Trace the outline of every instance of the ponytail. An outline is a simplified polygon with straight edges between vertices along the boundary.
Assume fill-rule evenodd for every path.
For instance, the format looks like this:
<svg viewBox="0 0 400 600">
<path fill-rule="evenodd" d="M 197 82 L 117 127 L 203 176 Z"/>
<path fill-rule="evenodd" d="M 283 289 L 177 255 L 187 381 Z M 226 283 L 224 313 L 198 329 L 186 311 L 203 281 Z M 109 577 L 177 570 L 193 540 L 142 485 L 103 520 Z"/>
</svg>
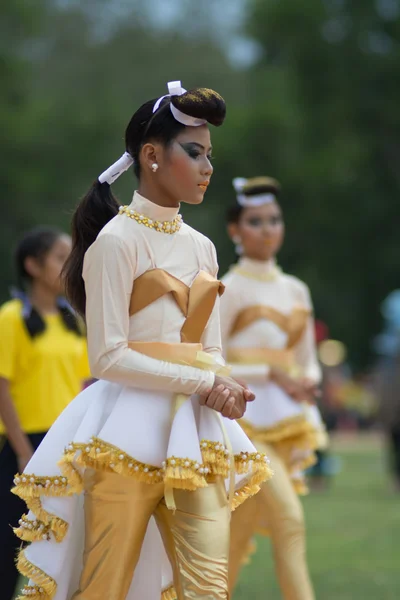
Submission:
<svg viewBox="0 0 400 600">
<path fill-rule="evenodd" d="M 97 179 L 81 201 L 76 209 L 72 219 L 72 235 L 73 245 L 71 253 L 63 269 L 67 298 L 76 311 L 85 317 L 86 294 L 82 274 L 84 256 L 87 250 L 93 243 L 101 230 L 119 212 L 119 203 L 112 193 L 109 183 L 101 183 Z"/>
</svg>

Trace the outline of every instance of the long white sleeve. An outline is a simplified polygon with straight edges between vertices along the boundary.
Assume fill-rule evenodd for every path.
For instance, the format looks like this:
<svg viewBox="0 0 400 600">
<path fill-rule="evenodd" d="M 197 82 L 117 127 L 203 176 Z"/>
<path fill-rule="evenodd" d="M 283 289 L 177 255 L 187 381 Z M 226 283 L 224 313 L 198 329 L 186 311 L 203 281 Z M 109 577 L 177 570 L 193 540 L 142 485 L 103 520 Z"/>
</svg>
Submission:
<svg viewBox="0 0 400 600">
<path fill-rule="evenodd" d="M 226 288 L 225 292 L 221 298 L 220 307 L 221 336 L 222 340 L 223 354 L 226 358 L 229 342 L 229 338 L 232 327 L 238 315 L 242 308 L 240 301 L 240 296 L 236 291 L 234 286 L 230 287 L 230 279 L 229 275 L 224 281 Z M 248 383 L 263 383 L 267 380 L 270 366 L 262 364 L 242 364 L 234 363 L 230 365 L 232 369 L 231 374 L 232 378 L 240 379 Z"/>
<path fill-rule="evenodd" d="M 86 313 L 89 359 L 92 373 L 95 377 L 143 389 L 160 390 L 190 395 L 194 393 L 201 393 L 212 388 L 215 376 L 212 372 L 175 364 L 151 358 L 128 348 L 129 324 L 129 305 L 133 287 L 137 261 L 134 250 L 117 236 L 111 233 L 103 233 L 89 249 L 85 257 L 84 272 L 86 295 Z"/>
<path fill-rule="evenodd" d="M 211 314 L 201 339 L 204 351 L 214 356 L 215 360 L 220 364 L 224 365 L 225 363 L 223 356 L 222 346 L 220 314 L 221 306 L 221 297 L 218 295 Z M 214 245 L 210 242 L 210 249 L 211 273 L 216 279 L 218 276 L 219 267 L 218 265 L 216 251 Z"/>
<path fill-rule="evenodd" d="M 304 284 L 302 284 L 299 294 L 302 305 L 310 310 L 310 314 L 306 328 L 300 340 L 294 349 L 295 356 L 297 364 L 301 367 L 303 376 L 312 380 L 316 383 L 320 383 L 322 376 L 321 369 L 318 361 L 316 348 L 314 319 L 312 315 L 313 309 L 310 293 L 308 287 Z"/>
</svg>

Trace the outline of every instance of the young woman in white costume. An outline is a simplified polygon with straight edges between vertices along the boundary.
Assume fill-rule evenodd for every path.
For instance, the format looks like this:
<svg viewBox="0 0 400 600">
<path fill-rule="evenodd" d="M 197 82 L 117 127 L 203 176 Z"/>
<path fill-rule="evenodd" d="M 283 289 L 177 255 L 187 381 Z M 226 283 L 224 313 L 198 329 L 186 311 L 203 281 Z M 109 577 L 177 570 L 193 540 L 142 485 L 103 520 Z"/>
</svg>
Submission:
<svg viewBox="0 0 400 600">
<path fill-rule="evenodd" d="M 233 588 L 253 534 L 267 530 L 272 540 L 278 577 L 284 600 L 310 600 L 314 597 L 307 569 L 305 553 L 305 534 L 302 508 L 296 492 L 303 487 L 302 470 L 313 461 L 314 450 L 318 447 L 324 432 L 318 410 L 313 404 L 320 378 L 320 372 L 315 349 L 311 299 L 306 285 L 295 277 L 285 274 L 277 267 L 275 257 L 283 242 L 284 230 L 282 212 L 277 200 L 280 188 L 278 182 L 265 176 L 247 180 L 234 180 L 238 201 L 228 214 L 228 229 L 230 236 L 239 248 L 240 260 L 223 279 L 227 292 L 221 300 L 221 322 L 224 351 L 232 365 L 232 375 L 245 382 L 256 395 L 256 401 L 250 405 L 241 424 L 259 451 L 269 451 L 274 476 L 258 495 L 234 514 L 232 521 L 232 531 L 230 565 L 230 583 Z"/>
<path fill-rule="evenodd" d="M 254 396 L 229 377 L 220 351 L 219 298 L 224 288 L 216 278 L 218 268 L 214 246 L 208 239 L 184 223 L 179 214 L 180 201 L 200 205 L 212 175 L 210 134 L 207 123 L 221 125 L 225 116 L 225 102 L 216 92 L 202 87 L 186 92 L 178 82 L 170 82 L 168 95 L 146 103 L 134 114 L 125 132 L 125 154 L 99 177 L 79 205 L 73 218 L 73 248 L 66 270 L 67 291 L 73 306 L 86 317 L 91 374 L 100 380 L 79 395 L 55 423 L 23 473 L 16 477 L 14 492 L 25 500 L 31 512 L 22 519 L 17 535 L 33 543 L 18 556 L 19 570 L 31 579 L 22 596 L 43 600 L 159 600 L 163 585 L 169 586 L 168 573 L 162 578 L 163 552 L 167 552 L 178 599 L 228 599 L 229 511 L 258 490 L 260 483 L 270 477 L 267 457 L 256 450 L 236 422 Z M 110 190 L 110 184 L 132 165 L 140 184 L 129 206 L 120 207 Z M 164 598 L 173 597 L 173 592 L 163 589 Z"/>
</svg>

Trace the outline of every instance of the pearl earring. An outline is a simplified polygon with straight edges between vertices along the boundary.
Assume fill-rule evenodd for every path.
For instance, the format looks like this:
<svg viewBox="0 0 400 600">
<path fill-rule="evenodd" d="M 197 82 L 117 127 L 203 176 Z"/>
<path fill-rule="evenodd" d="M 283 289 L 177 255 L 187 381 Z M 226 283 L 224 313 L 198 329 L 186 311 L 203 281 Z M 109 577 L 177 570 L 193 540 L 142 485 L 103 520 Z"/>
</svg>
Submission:
<svg viewBox="0 0 400 600">
<path fill-rule="evenodd" d="M 158 169 L 159 167 L 157 163 L 153 163 L 151 167 L 152 171 L 155 173 Z"/>
<path fill-rule="evenodd" d="M 241 244 L 241 239 L 239 235 L 235 235 L 232 239 L 235 245 L 235 251 L 238 256 L 240 256 L 242 253 L 243 255 L 243 248 Z"/>
</svg>

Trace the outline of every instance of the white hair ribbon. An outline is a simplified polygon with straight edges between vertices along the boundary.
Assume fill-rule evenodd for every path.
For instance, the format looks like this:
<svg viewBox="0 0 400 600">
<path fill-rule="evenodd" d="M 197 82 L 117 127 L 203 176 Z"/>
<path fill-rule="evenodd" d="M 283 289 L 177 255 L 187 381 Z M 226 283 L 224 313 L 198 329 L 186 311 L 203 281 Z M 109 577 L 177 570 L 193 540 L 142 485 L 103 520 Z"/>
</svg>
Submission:
<svg viewBox="0 0 400 600">
<path fill-rule="evenodd" d="M 132 165 L 134 161 L 130 154 L 126 151 L 122 156 L 98 177 L 98 180 L 101 184 L 106 182 L 110 185 Z"/>
<path fill-rule="evenodd" d="M 246 178 L 240 177 L 236 177 L 238 178 L 234 178 L 232 182 L 234 188 L 237 193 L 241 193 L 243 190 L 248 180 Z"/>
<path fill-rule="evenodd" d="M 241 206 L 246 207 L 253 207 L 260 206 L 266 204 L 272 203 L 272 202 L 276 201 L 276 196 L 271 193 L 266 194 L 262 194 L 250 196 L 247 196 L 243 194 L 237 194 L 237 201 Z"/>
<path fill-rule="evenodd" d="M 248 180 L 245 178 L 240 177 L 233 179 L 233 186 L 237 194 L 237 201 L 241 206 L 246 207 L 254 207 L 259 206 L 270 203 L 276 201 L 276 196 L 271 193 L 265 193 L 256 195 L 248 196 L 242 193 L 245 186 Z"/>
<path fill-rule="evenodd" d="M 201 119 L 197 118 L 187 115 L 178 109 L 170 102 L 170 109 L 175 119 L 176 120 L 184 125 L 189 126 L 194 126 L 194 127 L 203 125 L 207 123 L 206 119 Z M 163 96 L 158 99 L 155 104 L 153 108 L 153 114 L 157 111 L 162 101 L 165 97 L 177 95 L 179 96 L 184 94 L 187 90 L 181 86 L 181 81 L 173 81 L 168 83 L 168 88 L 169 94 Z"/>
</svg>

